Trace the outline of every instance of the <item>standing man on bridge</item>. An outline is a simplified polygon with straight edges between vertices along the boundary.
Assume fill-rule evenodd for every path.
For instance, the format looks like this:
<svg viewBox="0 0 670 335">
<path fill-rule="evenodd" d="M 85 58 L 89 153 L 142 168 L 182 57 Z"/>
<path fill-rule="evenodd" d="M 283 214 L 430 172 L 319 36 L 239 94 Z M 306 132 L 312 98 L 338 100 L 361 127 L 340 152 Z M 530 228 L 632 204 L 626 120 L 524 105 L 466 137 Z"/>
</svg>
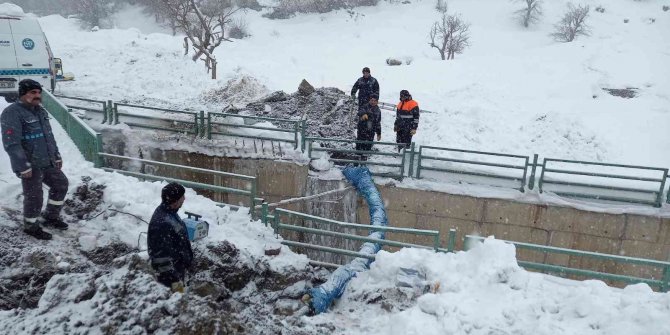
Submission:
<svg viewBox="0 0 670 335">
<path fill-rule="evenodd" d="M 412 136 L 415 135 L 418 128 L 420 112 L 419 107 L 417 102 L 413 100 L 411 94 L 406 90 L 400 90 L 400 101 L 397 106 L 396 111 L 396 119 L 394 125 L 394 132 L 396 132 L 396 143 L 399 143 L 398 149 L 399 153 L 402 149 L 410 146 L 412 141 Z"/>
<path fill-rule="evenodd" d="M 23 197 L 24 232 L 38 239 L 47 240 L 51 239 L 52 235 L 42 230 L 40 224 L 63 230 L 67 229 L 68 225 L 62 221 L 60 214 L 68 188 L 69 181 L 62 171 L 62 159 L 52 132 L 47 112 L 41 105 L 41 99 L 42 87 L 38 82 L 30 79 L 26 79 L 19 82 L 19 100 L 4 109 L 0 117 L 3 146 L 9 156 L 12 169 L 22 181 Z M 49 187 L 49 196 L 45 212 L 40 216 L 43 204 L 43 183 Z"/>
<path fill-rule="evenodd" d="M 371 143 L 356 143 L 356 151 L 369 151 L 372 149 L 375 133 L 377 136 L 377 141 L 381 140 L 381 112 L 378 106 L 378 95 L 374 93 L 370 96 L 369 102 L 359 109 L 358 113 L 357 136 L 357 141 L 367 141 Z M 365 157 L 362 153 L 360 158 L 364 159 Z"/>
<path fill-rule="evenodd" d="M 358 79 L 355 83 L 352 88 L 351 93 L 352 98 L 356 98 L 356 93 L 358 90 L 358 105 L 359 109 L 365 106 L 369 101 L 371 95 L 375 93 L 378 97 L 380 91 L 378 82 L 375 78 L 371 76 L 369 67 L 364 67 L 362 71 L 363 76 Z"/>
</svg>

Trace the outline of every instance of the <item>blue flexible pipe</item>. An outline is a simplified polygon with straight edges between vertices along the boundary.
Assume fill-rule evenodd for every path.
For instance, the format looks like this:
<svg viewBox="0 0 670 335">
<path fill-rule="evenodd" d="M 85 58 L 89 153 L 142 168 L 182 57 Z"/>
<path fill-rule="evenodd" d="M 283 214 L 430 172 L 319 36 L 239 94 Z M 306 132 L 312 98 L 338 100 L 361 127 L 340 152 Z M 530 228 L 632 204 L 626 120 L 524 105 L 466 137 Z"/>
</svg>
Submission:
<svg viewBox="0 0 670 335">
<path fill-rule="evenodd" d="M 360 257 L 355 259 L 350 263 L 340 267 L 332 273 L 328 281 L 321 285 L 310 290 L 309 294 L 311 298 L 310 307 L 315 315 L 325 312 L 330 306 L 335 299 L 341 297 L 349 281 L 359 272 L 367 270 L 373 261 L 367 258 Z M 384 227 L 388 226 L 388 222 L 383 202 L 380 194 L 373 182 L 370 172 L 367 167 L 352 167 L 348 166 L 343 171 L 344 175 L 357 190 L 360 195 L 364 197 L 368 205 L 372 226 L 380 226 Z M 383 247 L 378 243 L 366 242 L 361 247 L 360 252 L 372 255 L 376 254 Z M 371 238 L 384 239 L 385 235 L 383 231 L 373 231 L 367 236 Z"/>
</svg>

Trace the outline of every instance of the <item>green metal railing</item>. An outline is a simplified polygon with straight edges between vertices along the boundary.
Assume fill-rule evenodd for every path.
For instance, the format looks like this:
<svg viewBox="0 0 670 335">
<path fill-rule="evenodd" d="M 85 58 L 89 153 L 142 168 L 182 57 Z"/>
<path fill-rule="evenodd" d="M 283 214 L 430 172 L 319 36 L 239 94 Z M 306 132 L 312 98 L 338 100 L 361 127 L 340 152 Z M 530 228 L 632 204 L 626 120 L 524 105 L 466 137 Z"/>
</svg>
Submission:
<svg viewBox="0 0 670 335">
<path fill-rule="evenodd" d="M 303 126 L 304 122 L 300 120 L 295 120 L 265 117 L 252 116 L 224 113 L 208 113 L 206 126 L 207 130 L 207 138 L 212 139 L 214 135 L 242 138 L 265 141 L 270 141 L 274 151 L 274 142 L 278 142 L 280 154 L 282 154 L 281 143 L 288 143 L 293 145 L 293 149 L 298 149 L 302 134 L 304 134 Z M 262 136 L 242 134 L 232 131 L 226 131 L 227 126 L 236 130 L 252 129 L 269 132 L 277 136 Z M 257 126 L 256 124 L 261 122 L 270 122 L 274 124 L 280 125 L 280 127 Z M 226 119 L 242 119 L 242 124 L 230 122 L 226 122 Z M 279 136 L 283 134 L 293 134 L 290 138 Z"/>
<path fill-rule="evenodd" d="M 58 98 L 72 100 L 80 102 L 86 102 L 90 105 L 100 105 L 100 108 L 96 108 L 89 106 L 83 106 L 72 104 L 64 104 L 69 108 L 77 110 L 82 110 L 86 112 L 90 112 L 100 114 L 102 114 L 102 124 L 108 123 L 111 124 L 113 119 L 111 110 L 112 106 L 111 101 L 104 101 L 84 98 L 67 96 L 61 95 L 53 95 Z"/>
<path fill-rule="evenodd" d="M 421 178 L 421 171 L 434 171 L 471 176 L 513 181 L 519 184 L 517 189 L 523 192 L 526 185 L 527 167 L 529 161 L 529 157 L 525 156 L 497 153 L 448 148 L 429 146 L 420 146 L 418 153 L 418 161 L 416 173 L 416 178 Z M 524 161 L 518 165 L 465 159 L 460 159 L 431 155 L 426 152 L 431 150 L 440 152 L 470 154 L 476 157 L 489 158 L 493 157 L 510 158 Z M 442 162 L 470 165 L 481 167 L 490 167 L 494 168 L 500 172 L 517 172 L 518 176 L 513 176 L 504 173 L 488 172 L 477 172 L 466 169 L 460 169 L 456 166 L 450 168 L 427 165 L 425 161 L 432 162 Z"/>
<path fill-rule="evenodd" d="M 248 188 L 239 188 L 227 187 L 173 178 L 143 173 L 110 168 L 106 160 L 103 165 L 104 170 L 110 172 L 114 172 L 143 179 L 173 182 L 177 182 L 185 186 L 197 189 L 202 189 L 227 194 L 241 195 L 247 197 L 249 201 L 250 212 L 253 217 L 253 210 L 257 200 L 257 181 L 256 177 L 237 174 L 207 169 L 161 162 L 138 158 L 104 153 L 100 153 L 100 157 L 129 161 L 133 161 L 155 166 L 208 174 L 210 175 L 229 178 L 243 181 L 248 183 Z"/>
<path fill-rule="evenodd" d="M 192 134 L 198 137 L 202 137 L 204 130 L 204 112 L 191 112 L 172 109 L 151 107 L 139 105 L 123 103 L 113 103 L 113 116 L 114 124 L 122 122 L 131 127 L 142 128 L 180 133 Z M 154 111 L 167 113 L 160 116 L 139 114 L 126 111 L 119 111 L 119 107 L 133 108 L 148 111 Z M 173 116 L 175 115 L 184 115 L 185 119 Z"/>
<path fill-rule="evenodd" d="M 560 254 L 609 261 L 621 264 L 628 264 L 646 266 L 660 269 L 662 274 L 660 279 L 652 279 L 608 273 L 582 269 L 574 268 L 567 266 L 555 265 L 524 261 L 518 261 L 518 264 L 524 268 L 558 274 L 563 276 L 568 275 L 573 275 L 582 276 L 595 279 L 621 282 L 626 283 L 645 283 L 653 287 L 658 287 L 660 291 L 667 292 L 670 288 L 670 262 L 606 254 L 555 247 L 526 243 L 507 241 L 503 240 L 504 242 L 513 244 L 518 249 L 522 249 L 545 253 Z M 475 242 L 482 242 L 485 238 L 478 236 L 466 235 L 464 245 L 466 250 L 470 249 Z"/>
<path fill-rule="evenodd" d="M 314 154 L 317 152 L 326 152 L 341 158 L 330 158 L 329 160 L 335 163 L 348 164 L 356 164 L 370 166 L 378 166 L 395 168 L 398 172 L 381 172 L 371 171 L 373 176 L 378 176 L 402 179 L 405 175 L 406 156 L 413 156 L 412 154 L 408 154 L 408 150 L 404 147 L 400 152 L 396 152 L 399 144 L 388 142 L 372 142 L 331 138 L 330 138 L 304 137 L 307 145 L 307 154 L 310 159 L 321 157 Z M 357 143 L 373 143 L 380 151 L 365 151 L 350 149 Z M 389 157 L 400 162 L 391 163 L 383 162 L 370 159 L 371 156 L 378 156 Z M 336 147 L 336 145 L 343 143 L 350 148 Z M 360 160 L 361 155 L 367 157 L 367 160 Z M 382 151 L 381 149 L 390 149 L 390 151 Z M 321 144 L 320 146 L 315 146 L 314 143 Z"/>
<path fill-rule="evenodd" d="M 228 136 L 251 140 L 258 152 L 256 140 L 261 140 L 261 150 L 265 150 L 265 141 L 270 141 L 274 155 L 277 142 L 280 156 L 284 154 L 282 143 L 292 145 L 294 150 L 299 147 L 310 158 L 317 158 L 315 152 L 329 152 L 332 156 L 329 161 L 339 164 L 355 164 L 373 167 L 373 175 L 401 179 L 405 177 L 423 178 L 427 170 L 433 174 L 443 173 L 453 180 L 453 175 L 460 175 L 460 182 L 479 183 L 494 186 L 501 183 L 516 183 L 515 188 L 523 192 L 526 186 L 531 190 L 537 185 L 540 192 L 550 191 L 560 196 L 660 206 L 665 202 L 670 204 L 670 191 L 664 195 L 668 169 L 628 165 L 552 159 L 547 158 L 539 165 L 537 154 L 533 155 L 533 162 L 529 161 L 529 156 L 501 154 L 497 153 L 430 146 L 420 146 L 413 144 L 399 153 L 395 153 L 396 143 L 384 142 L 370 142 L 330 138 L 306 137 L 306 120 L 299 120 L 217 113 L 191 112 L 58 95 L 58 97 L 89 103 L 88 107 L 71 104 L 71 108 L 104 115 L 101 123 L 118 124 L 120 119 L 129 126 L 189 134 L 210 139 L 216 136 Z M 588 164 L 607 168 L 617 167 L 629 169 L 627 174 L 606 174 L 598 171 L 586 172 L 569 169 L 556 169 L 550 164 L 559 163 Z M 429 153 L 438 151 L 462 154 L 480 159 L 458 159 Z M 167 113 L 168 116 L 119 111 L 119 107 L 124 108 Z M 352 149 L 356 143 L 371 143 L 376 148 L 372 151 L 361 151 Z M 642 177 L 635 175 L 639 170 L 654 171 L 661 175 L 653 177 Z M 614 182 L 615 178 L 623 182 L 637 181 L 647 186 L 651 183 L 653 187 L 643 188 L 638 185 L 622 186 L 622 182 Z M 244 129 L 273 133 L 273 135 L 245 134 Z M 257 125 L 262 121 L 278 124 L 279 128 Z M 395 105 L 381 103 L 380 108 L 393 110 Z M 221 121 L 221 119 L 242 118 L 242 122 Z M 170 115 L 185 115 L 186 119 L 175 117 Z M 508 161 L 516 159 L 526 161 L 517 163 Z M 100 108 L 90 106 L 90 104 L 99 104 Z"/>
<path fill-rule="evenodd" d="M 382 245 L 401 248 L 406 247 L 429 249 L 436 251 L 447 251 L 441 248 L 440 241 L 440 232 L 435 230 L 430 230 L 390 227 L 384 227 L 343 222 L 289 210 L 279 208 L 275 209 L 273 215 L 270 214 L 265 203 L 262 213 L 262 221 L 266 223 L 270 223 L 276 234 L 281 235 L 281 231 L 293 231 L 303 233 L 341 238 L 345 240 L 378 243 Z M 421 245 L 384 239 L 371 238 L 367 236 L 346 233 L 323 229 L 308 227 L 285 223 L 281 218 L 287 218 L 290 222 L 294 219 L 303 220 L 308 220 L 316 223 L 323 224 L 328 227 L 346 228 L 358 230 L 377 231 L 406 234 L 418 236 L 427 236 L 433 239 L 433 246 Z M 284 239 L 281 243 L 291 247 L 296 247 L 332 253 L 345 256 L 362 257 L 375 260 L 375 256 L 350 250 L 323 246 L 302 242 L 288 240 Z"/>
<path fill-rule="evenodd" d="M 543 192 L 547 186 L 568 186 L 572 191 L 551 190 L 551 192 L 560 196 L 644 204 L 660 207 L 663 201 L 663 194 L 668 174 L 668 169 L 640 166 L 569 160 L 545 158 L 541 166 L 542 170 L 539 180 L 539 191 Z M 650 188 L 631 187 L 616 185 L 615 180 L 622 181 L 634 181 L 643 183 Z M 595 172 L 607 168 L 615 168 L 620 173 L 611 173 Z M 641 176 L 642 172 L 652 172 L 658 176 L 653 177 Z M 588 181 L 582 182 L 574 179 L 588 177 Z M 553 167 L 551 163 L 558 163 L 559 167 Z M 610 191 L 615 191 L 618 195 L 612 195 Z M 549 173 L 554 178 L 549 178 Z M 560 166 L 568 166 L 563 168 Z"/>
<path fill-rule="evenodd" d="M 102 141 L 101 134 L 96 132 L 82 120 L 71 112 L 72 111 L 59 101 L 49 92 L 45 90 L 42 94 L 42 102 L 44 107 L 61 125 L 75 144 L 86 160 L 93 162 L 95 167 L 101 167 L 101 162 L 99 154 L 102 150 Z"/>
</svg>

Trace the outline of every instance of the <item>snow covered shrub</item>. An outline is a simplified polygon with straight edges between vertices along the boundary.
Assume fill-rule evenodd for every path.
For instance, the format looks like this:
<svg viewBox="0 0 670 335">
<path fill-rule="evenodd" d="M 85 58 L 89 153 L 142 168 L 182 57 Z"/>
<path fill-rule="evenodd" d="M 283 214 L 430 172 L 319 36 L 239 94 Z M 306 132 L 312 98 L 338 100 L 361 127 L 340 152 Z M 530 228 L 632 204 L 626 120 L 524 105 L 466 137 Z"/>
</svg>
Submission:
<svg viewBox="0 0 670 335">
<path fill-rule="evenodd" d="M 555 25 L 555 32 L 550 35 L 556 40 L 563 42 L 571 42 L 578 36 L 580 35 L 589 36 L 589 29 L 585 22 L 588 17 L 590 9 L 588 5 L 584 6 L 580 5 L 576 7 L 570 2 L 568 5 L 568 10 L 560 22 Z"/>
<path fill-rule="evenodd" d="M 240 39 L 250 36 L 248 28 L 248 24 L 243 18 L 240 18 L 233 20 L 228 31 L 228 34 L 229 38 Z"/>
<path fill-rule="evenodd" d="M 78 17 L 83 25 L 88 28 L 93 27 L 98 27 L 107 28 L 113 25 L 109 17 L 117 10 L 115 0 L 73 0 L 68 2 L 68 7 L 71 13 L 77 14 Z"/>
<path fill-rule="evenodd" d="M 525 6 L 519 10 L 515 11 L 515 15 L 523 25 L 526 29 L 530 24 L 538 22 L 542 15 L 541 0 L 515 0 L 518 2 L 522 2 Z"/>
<path fill-rule="evenodd" d="M 390 66 L 395 66 L 402 65 L 402 61 L 392 58 L 387 58 L 386 60 L 386 64 Z"/>
<path fill-rule="evenodd" d="M 599 6 L 595 8 L 595 11 L 600 13 L 604 13 L 605 12 L 605 8 L 601 6 Z"/>
<path fill-rule="evenodd" d="M 437 12 L 442 13 L 446 13 L 448 10 L 448 5 L 446 0 L 437 0 L 435 8 Z"/>
<path fill-rule="evenodd" d="M 663 11 L 667 11 L 670 10 L 670 6 L 666 5 L 665 5 L 662 7 Z"/>
</svg>

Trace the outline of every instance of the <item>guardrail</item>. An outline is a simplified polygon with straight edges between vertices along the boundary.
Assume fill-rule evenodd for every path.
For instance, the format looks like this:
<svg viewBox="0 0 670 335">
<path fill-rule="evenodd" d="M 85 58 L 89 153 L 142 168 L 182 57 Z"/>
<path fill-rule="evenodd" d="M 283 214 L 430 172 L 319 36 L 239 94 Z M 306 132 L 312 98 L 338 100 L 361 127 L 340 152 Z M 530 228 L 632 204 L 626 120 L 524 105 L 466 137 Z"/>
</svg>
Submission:
<svg viewBox="0 0 670 335">
<path fill-rule="evenodd" d="M 545 158 L 541 166 L 542 170 L 539 182 L 540 193 L 548 190 L 561 196 L 645 204 L 661 207 L 663 200 L 663 194 L 669 169 L 649 167 L 593 162 Z"/>
<path fill-rule="evenodd" d="M 264 141 L 270 141 L 274 153 L 274 142 L 278 142 L 279 154 L 283 155 L 281 143 L 288 143 L 293 145 L 293 150 L 298 149 L 301 139 L 304 138 L 304 133 L 306 125 L 306 121 L 254 116 L 250 116 L 226 113 L 208 113 L 206 127 L 207 138 L 211 139 L 216 135 Z M 269 133 L 269 135 L 247 134 L 243 133 L 245 129 Z M 268 122 L 279 125 L 279 127 L 271 127 L 257 124 L 263 122 Z"/>
<path fill-rule="evenodd" d="M 321 158 L 314 153 L 323 152 L 330 154 L 329 160 L 337 164 L 357 164 L 369 166 L 374 166 L 389 167 L 398 172 L 382 172 L 375 170 L 371 170 L 372 175 L 377 176 L 402 179 L 405 175 L 406 156 L 413 157 L 413 155 L 408 155 L 408 150 L 404 147 L 397 153 L 398 144 L 389 142 L 372 142 L 331 138 L 304 137 L 307 145 L 307 154 L 310 159 Z M 352 149 L 352 147 L 359 143 L 364 143 L 374 144 L 373 148 L 382 148 L 379 150 L 374 150 L 368 151 Z M 390 163 L 374 159 L 380 157 L 388 157 L 397 161 Z M 341 144 L 345 145 L 337 147 Z"/>
<path fill-rule="evenodd" d="M 195 136 L 202 136 L 204 125 L 204 112 L 191 112 L 172 109 L 160 108 L 123 103 L 113 103 L 113 119 L 114 124 L 122 122 L 132 127 L 167 131 L 172 132 L 192 134 Z M 128 109 L 138 109 L 143 111 L 143 114 L 133 113 L 129 112 Z M 126 111 L 119 111 L 119 107 L 125 107 Z M 151 112 L 160 112 L 162 113 L 152 115 Z"/>
<path fill-rule="evenodd" d="M 416 172 L 416 178 L 421 178 L 421 171 L 435 171 L 464 176 L 470 176 L 480 178 L 482 177 L 496 180 L 511 181 L 516 184 L 516 188 L 523 192 L 526 185 L 527 167 L 529 163 L 529 156 L 524 156 L 458 149 L 427 146 L 420 146 L 418 154 L 418 162 Z M 459 154 L 473 157 L 470 159 L 458 158 L 450 157 L 445 154 Z M 506 159 L 510 162 L 502 162 L 492 161 L 491 158 L 499 159 L 502 158 Z M 445 166 L 439 166 L 434 163 L 439 162 L 446 162 Z M 475 165 L 478 169 L 471 168 Z M 488 171 L 482 168 L 489 168 Z"/>
<path fill-rule="evenodd" d="M 248 183 L 248 187 L 244 189 L 240 188 L 227 187 L 162 176 L 140 172 L 136 172 L 107 167 L 110 165 L 106 159 L 103 159 L 103 170 L 144 179 L 160 181 L 177 182 L 190 188 L 207 190 L 227 194 L 241 195 L 248 198 L 251 216 L 255 218 L 255 204 L 263 199 L 257 198 L 257 179 L 256 177 L 237 174 L 213 170 L 161 162 L 138 158 L 104 153 L 100 153 L 99 156 L 118 160 L 139 162 L 143 164 L 174 169 L 190 171 L 200 173 L 204 173 L 215 176 L 229 178 L 243 181 Z"/>
<path fill-rule="evenodd" d="M 372 225 L 350 223 L 333 220 L 298 212 L 279 208 L 274 210 L 274 214 L 270 214 L 266 203 L 263 203 L 262 220 L 266 225 L 270 223 L 276 234 L 280 234 L 284 231 L 291 231 L 308 234 L 334 237 L 350 241 L 367 242 L 378 243 L 382 245 L 401 248 L 406 247 L 428 249 L 436 251 L 453 251 L 453 242 L 449 243 L 452 250 L 441 248 L 440 241 L 440 232 L 435 230 L 372 226 Z M 325 229 L 315 228 L 286 223 L 282 218 L 288 218 L 290 222 L 294 219 L 305 220 L 331 227 L 343 229 L 345 228 L 357 230 L 380 231 L 392 233 L 407 234 L 418 236 L 428 236 L 434 241 L 432 246 L 414 244 L 386 239 L 379 239 Z M 358 257 L 362 257 L 375 260 L 375 256 L 346 249 L 330 247 L 308 243 L 288 240 L 286 239 L 281 243 L 288 246 L 314 250 L 347 256 Z M 455 240 L 455 231 L 450 231 L 450 241 Z M 325 263 L 328 265 L 336 266 L 338 265 Z"/>
<path fill-rule="evenodd" d="M 101 109 L 71 104 L 71 108 L 103 114 L 103 123 L 115 124 L 122 121 L 133 127 L 188 133 L 194 136 L 211 139 L 218 137 L 241 138 L 244 146 L 248 146 L 244 140 L 249 139 L 255 151 L 266 151 L 265 142 L 269 141 L 274 156 L 276 146 L 281 157 L 286 152 L 281 144 L 286 143 L 296 151 L 299 147 L 310 158 L 318 158 L 317 152 L 330 152 L 330 160 L 336 164 L 356 164 L 370 166 L 374 175 L 399 179 L 407 177 L 512 188 L 524 192 L 526 187 L 533 190 L 537 185 L 540 192 L 551 192 L 561 196 L 588 200 L 609 201 L 650 205 L 660 207 L 664 201 L 670 204 L 670 192 L 664 193 L 667 185 L 668 169 L 650 167 L 545 158 L 540 164 L 536 153 L 530 163 L 530 156 L 507 154 L 442 147 L 413 145 L 398 153 L 393 150 L 398 144 L 389 142 L 371 142 L 331 138 L 306 137 L 306 120 L 298 120 L 220 113 L 191 112 L 63 96 L 58 97 L 100 105 Z M 359 143 L 372 144 L 375 149 L 367 151 L 355 150 L 354 146 Z M 380 103 L 380 109 L 395 110 L 395 104 Z M 142 109 L 144 114 L 119 111 L 119 107 L 126 109 Z M 606 173 L 601 170 L 619 169 L 618 173 Z M 573 164 L 568 168 L 559 168 L 556 164 Z M 175 117 L 165 117 L 165 115 L 185 115 L 186 119 Z M 259 122 L 269 122 L 279 127 L 259 124 Z M 575 167 L 587 167 L 582 170 Z"/>
<path fill-rule="evenodd" d="M 113 119 L 112 112 L 112 101 L 106 101 L 83 98 L 76 97 L 72 97 L 61 95 L 52 95 L 58 98 L 63 99 L 73 100 L 77 102 L 86 102 L 88 106 L 84 106 L 78 105 L 72 103 L 64 105 L 68 107 L 75 110 L 80 110 L 84 111 L 98 114 L 102 114 L 102 119 L 101 123 L 103 124 L 107 123 L 112 124 Z M 97 105 L 99 104 L 101 108 L 90 107 L 96 105 Z"/>
<path fill-rule="evenodd" d="M 667 292 L 670 288 L 670 262 L 659 261 L 646 259 L 622 256 L 583 251 L 526 243 L 507 241 L 503 240 L 504 242 L 513 244 L 516 248 L 546 253 L 560 254 L 574 256 L 610 261 L 622 264 L 627 264 L 647 266 L 659 269 L 661 274 L 661 279 L 653 279 L 622 275 L 596 271 L 574 268 L 567 266 L 556 265 L 524 261 L 518 261 L 519 265 L 527 269 L 542 271 L 564 275 L 573 275 L 582 276 L 595 279 L 620 282 L 632 284 L 637 283 L 645 283 L 653 287 L 658 287 L 660 291 Z M 465 250 L 470 249 L 474 243 L 482 242 L 485 238 L 477 236 L 466 235 L 464 239 Z"/>
<path fill-rule="evenodd" d="M 83 121 L 72 113 L 70 109 L 59 101 L 49 92 L 45 90 L 42 93 L 42 103 L 45 109 L 58 121 L 68 134 L 86 160 L 93 162 L 95 167 L 101 167 L 101 160 L 99 154 L 102 150 L 102 138 L 100 133 L 96 132 L 88 125 Z"/>
</svg>

